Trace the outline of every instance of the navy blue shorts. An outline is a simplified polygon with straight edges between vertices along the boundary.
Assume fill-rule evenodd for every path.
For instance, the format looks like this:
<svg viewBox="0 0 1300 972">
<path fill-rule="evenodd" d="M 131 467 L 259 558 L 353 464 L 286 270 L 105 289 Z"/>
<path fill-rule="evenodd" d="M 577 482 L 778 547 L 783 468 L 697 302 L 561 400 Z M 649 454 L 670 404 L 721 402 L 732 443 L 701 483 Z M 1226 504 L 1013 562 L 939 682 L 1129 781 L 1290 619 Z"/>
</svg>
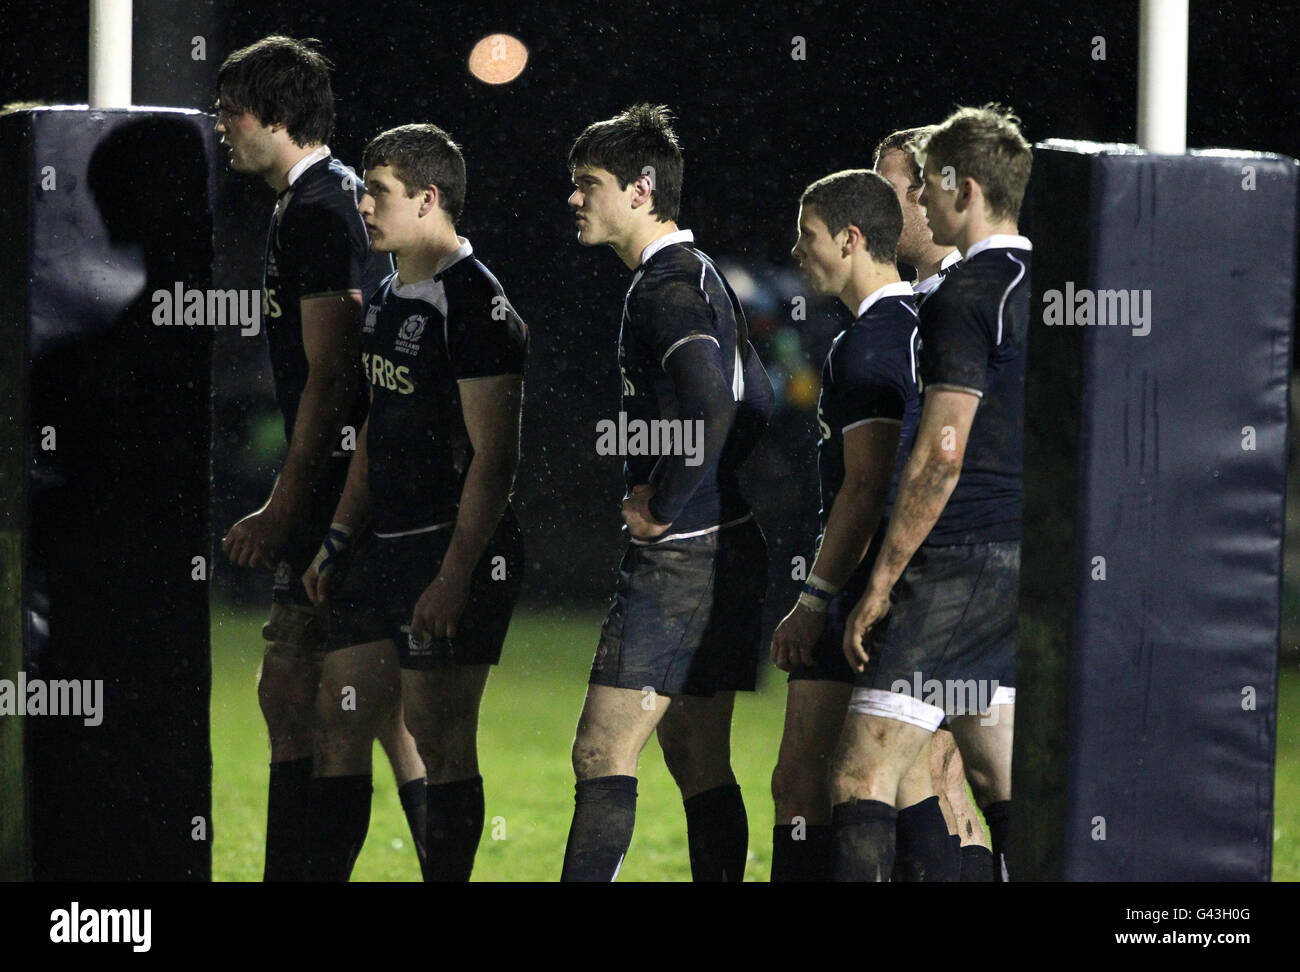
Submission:
<svg viewBox="0 0 1300 972">
<path fill-rule="evenodd" d="M 386 538 L 371 535 L 360 542 L 341 586 L 329 602 L 330 616 L 327 650 L 391 639 L 398 648 L 402 668 L 426 670 L 449 664 L 497 664 L 520 589 L 524 565 L 524 541 L 512 509 L 508 508 L 471 577 L 468 600 L 454 638 L 413 637 L 409 625 L 418 598 L 437 575 L 455 527 Z"/>
<path fill-rule="evenodd" d="M 753 691 L 756 685 L 762 626 L 762 609 L 768 585 L 767 544 L 758 523 L 751 517 L 745 521 L 704 535 L 647 544 L 629 544 L 620 567 L 615 595 L 603 625 L 590 676 L 590 684 L 641 690 L 649 688 L 662 695 L 710 696 L 722 691 Z"/>
<path fill-rule="evenodd" d="M 1007 691 L 1015 686 L 1019 588 L 1020 544 L 1019 540 L 945 546 L 920 546 L 891 593 L 891 610 L 871 634 L 870 654 L 876 659 L 875 670 L 857 676 L 857 686 L 893 692 L 901 681 L 913 686 L 933 681 L 948 683 L 975 681 L 991 696 L 996 687 Z"/>
</svg>

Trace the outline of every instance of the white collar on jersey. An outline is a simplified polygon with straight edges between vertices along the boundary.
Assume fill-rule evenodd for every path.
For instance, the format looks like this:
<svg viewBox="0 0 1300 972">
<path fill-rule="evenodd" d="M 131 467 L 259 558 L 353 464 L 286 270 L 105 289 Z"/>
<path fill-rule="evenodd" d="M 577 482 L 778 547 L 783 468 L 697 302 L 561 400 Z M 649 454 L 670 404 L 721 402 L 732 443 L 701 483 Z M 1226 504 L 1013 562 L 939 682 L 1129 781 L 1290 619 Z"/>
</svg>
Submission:
<svg viewBox="0 0 1300 972">
<path fill-rule="evenodd" d="M 940 265 L 939 271 L 914 284 L 912 289 L 919 295 L 925 295 L 938 286 L 944 275 L 942 271 L 961 261 L 962 257 L 959 251 L 954 249 L 943 258 Z"/>
<path fill-rule="evenodd" d="M 330 156 L 330 150 L 328 146 L 322 145 L 301 159 L 287 173 L 288 188 L 310 167 L 316 163 Z"/>
<path fill-rule="evenodd" d="M 439 280 L 439 276 L 450 267 L 473 253 L 472 244 L 465 238 L 457 235 L 458 245 L 457 249 L 443 258 L 436 266 L 433 274 L 429 277 L 413 283 L 404 283 L 398 274 L 392 289 L 397 296 L 407 298 L 416 298 L 427 295 L 429 291 Z"/>
<path fill-rule="evenodd" d="M 868 295 L 861 303 L 858 309 L 857 318 L 862 318 L 874 303 L 883 298 L 894 296 L 909 296 L 913 293 L 911 285 L 903 281 L 896 281 L 885 285 Z"/>
<path fill-rule="evenodd" d="M 688 229 L 681 229 L 668 233 L 649 244 L 644 248 L 641 254 L 640 264 L 644 265 L 653 255 L 666 246 L 678 243 L 688 243 L 693 242 L 693 232 Z"/>
<path fill-rule="evenodd" d="M 1032 250 L 1031 241 L 1026 237 L 1020 235 L 1004 234 L 994 234 L 971 245 L 965 255 L 965 259 L 969 260 L 984 250 L 994 248 L 1014 248 L 1028 250 Z"/>
</svg>

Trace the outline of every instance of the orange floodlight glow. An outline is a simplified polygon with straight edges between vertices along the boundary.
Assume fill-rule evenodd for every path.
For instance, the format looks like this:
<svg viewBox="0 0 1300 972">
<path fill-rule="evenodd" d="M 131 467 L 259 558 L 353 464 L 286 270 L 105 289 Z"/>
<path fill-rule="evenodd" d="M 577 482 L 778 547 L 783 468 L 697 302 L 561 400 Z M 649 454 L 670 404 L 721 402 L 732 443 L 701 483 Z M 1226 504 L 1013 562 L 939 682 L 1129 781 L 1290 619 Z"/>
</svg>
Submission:
<svg viewBox="0 0 1300 972">
<path fill-rule="evenodd" d="M 485 83 L 497 85 L 508 83 L 518 77 L 523 70 L 528 58 L 528 50 L 520 40 L 508 34 L 493 34 L 482 38 L 472 49 L 469 59 L 469 69 L 474 76 Z"/>
</svg>

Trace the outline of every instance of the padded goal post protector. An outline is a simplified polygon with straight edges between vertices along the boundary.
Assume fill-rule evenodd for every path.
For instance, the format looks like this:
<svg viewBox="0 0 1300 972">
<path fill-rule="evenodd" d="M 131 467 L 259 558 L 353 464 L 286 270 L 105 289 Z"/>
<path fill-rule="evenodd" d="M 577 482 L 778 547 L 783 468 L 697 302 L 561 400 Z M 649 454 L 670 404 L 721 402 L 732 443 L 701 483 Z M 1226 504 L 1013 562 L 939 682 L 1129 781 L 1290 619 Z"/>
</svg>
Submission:
<svg viewBox="0 0 1300 972">
<path fill-rule="evenodd" d="M 1021 614 L 1014 774 L 1013 876 L 1030 879 L 1262 881 L 1270 878 L 1289 397 L 1295 301 L 1297 162 L 1282 156 L 1217 150 L 1177 156 L 1149 155 L 1129 146 L 1053 141 L 1038 146 L 1022 226 L 1034 243 L 1031 320 L 1027 342 Z"/>
<path fill-rule="evenodd" d="M 9 245 L 0 259 L 5 422 L 0 453 L 0 555 L 6 594 L 0 601 L 0 631 L 22 633 L 21 672 L 11 645 L 0 659 L 20 713 L 0 715 L 0 820 L 25 819 L 22 836 L 0 828 L 5 874 L 45 880 L 209 880 L 211 867 L 210 637 L 208 601 L 212 327 L 157 324 L 155 292 L 211 288 L 214 150 L 211 118 L 195 111 L 167 109 L 90 110 L 72 107 L 36 109 L 0 116 L 0 166 L 12 191 L 0 204 L 0 226 Z M 21 616 L 15 621 L 11 596 L 18 582 L 10 551 L 21 547 Z M 22 771 L 15 770 L 13 740 L 21 732 Z"/>
</svg>

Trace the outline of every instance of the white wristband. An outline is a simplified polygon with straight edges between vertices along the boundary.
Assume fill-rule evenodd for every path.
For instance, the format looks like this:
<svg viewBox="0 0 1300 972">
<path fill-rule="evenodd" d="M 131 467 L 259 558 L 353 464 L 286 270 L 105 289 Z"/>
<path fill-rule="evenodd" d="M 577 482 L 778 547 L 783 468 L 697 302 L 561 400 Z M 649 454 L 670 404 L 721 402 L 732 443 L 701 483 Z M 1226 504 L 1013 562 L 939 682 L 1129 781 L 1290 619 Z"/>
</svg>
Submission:
<svg viewBox="0 0 1300 972">
<path fill-rule="evenodd" d="M 806 593 L 800 593 L 797 600 L 798 605 L 816 613 L 826 613 L 828 608 L 828 602 L 819 598 L 813 596 Z"/>
<path fill-rule="evenodd" d="M 839 593 L 840 589 L 814 574 L 807 578 L 806 583 L 812 587 L 825 592 L 833 597 Z"/>
</svg>

